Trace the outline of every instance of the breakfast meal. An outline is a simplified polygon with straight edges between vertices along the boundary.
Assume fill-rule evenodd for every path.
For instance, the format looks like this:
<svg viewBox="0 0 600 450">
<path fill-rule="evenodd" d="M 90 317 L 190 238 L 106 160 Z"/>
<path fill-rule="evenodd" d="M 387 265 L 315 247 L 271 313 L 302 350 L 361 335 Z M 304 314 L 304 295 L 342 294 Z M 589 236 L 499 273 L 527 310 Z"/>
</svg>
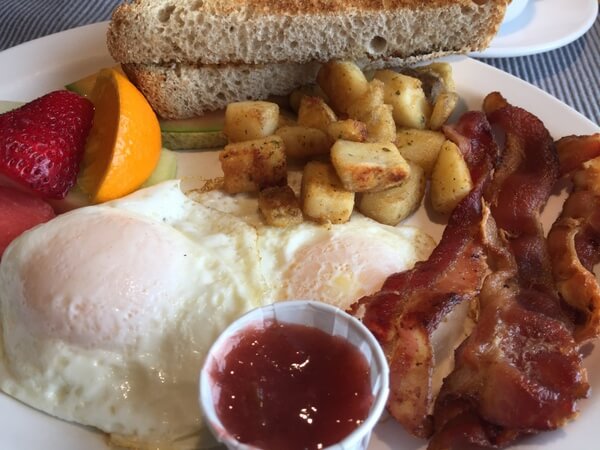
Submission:
<svg viewBox="0 0 600 450">
<path fill-rule="evenodd" d="M 199 405 L 199 374 L 209 351 L 222 332 L 248 310 L 305 298 L 354 315 L 375 337 L 389 364 L 389 414 L 410 434 L 427 440 L 429 450 L 507 447 L 525 436 L 558 429 L 576 417 L 579 401 L 590 394 L 582 347 L 600 334 L 600 284 L 593 268 L 600 262 L 600 134 L 554 139 L 540 119 L 493 91 L 481 99 L 481 111 L 465 111 L 449 63 L 429 58 L 486 47 L 501 21 L 508 1 L 433 0 L 269 2 L 136 0 L 117 7 L 108 31 L 108 47 L 122 68 L 107 68 L 0 115 L 0 390 L 51 416 L 100 429 L 113 445 L 127 448 L 180 450 L 216 446 Z M 215 407 L 226 417 L 228 408 L 252 408 L 249 416 L 223 418 L 248 442 L 269 441 L 274 449 L 294 433 L 256 433 L 260 414 L 296 414 L 306 392 L 296 384 L 284 411 L 260 411 L 262 356 L 251 349 L 260 340 L 271 361 L 298 350 L 303 329 L 271 327 L 237 336 L 234 358 L 224 358 L 212 373 L 219 386 Z M 187 189 L 177 170 L 183 155 L 169 148 L 167 137 L 190 132 L 196 136 L 186 142 L 218 143 L 217 148 L 199 150 L 220 169 Z M 364 371 L 364 361 L 354 360 L 343 340 L 333 342 L 315 333 L 314 358 L 316 377 L 332 362 L 355 375 Z M 540 216 L 558 184 L 570 182 L 573 188 L 552 228 L 544 231 Z M 404 220 L 425 209 L 428 220 L 444 223 L 439 242 Z M 362 380 L 336 372 L 327 389 Z M 242 363 L 256 368 L 238 385 L 235 373 Z M 334 444 L 349 432 L 327 428 Z M 353 415 L 347 420 L 363 421 L 370 403 Z M 316 438 L 305 430 L 295 440 Z M 320 397 L 312 405 L 328 406 Z"/>
</svg>

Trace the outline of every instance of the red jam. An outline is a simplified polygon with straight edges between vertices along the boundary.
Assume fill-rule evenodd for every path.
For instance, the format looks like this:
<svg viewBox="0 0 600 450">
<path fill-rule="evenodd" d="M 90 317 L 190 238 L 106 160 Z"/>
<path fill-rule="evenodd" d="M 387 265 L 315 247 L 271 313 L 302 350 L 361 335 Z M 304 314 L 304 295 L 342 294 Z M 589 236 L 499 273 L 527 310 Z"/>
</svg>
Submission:
<svg viewBox="0 0 600 450">
<path fill-rule="evenodd" d="M 318 329 L 301 325 L 271 322 L 266 327 L 247 329 L 232 339 L 240 340 L 224 358 L 213 365 L 211 374 L 216 384 L 215 391 L 218 395 L 216 411 L 223 425 L 238 441 L 264 449 L 321 449 L 341 441 L 366 419 L 373 401 L 368 362 L 359 350 L 342 338 L 332 336 Z"/>
</svg>

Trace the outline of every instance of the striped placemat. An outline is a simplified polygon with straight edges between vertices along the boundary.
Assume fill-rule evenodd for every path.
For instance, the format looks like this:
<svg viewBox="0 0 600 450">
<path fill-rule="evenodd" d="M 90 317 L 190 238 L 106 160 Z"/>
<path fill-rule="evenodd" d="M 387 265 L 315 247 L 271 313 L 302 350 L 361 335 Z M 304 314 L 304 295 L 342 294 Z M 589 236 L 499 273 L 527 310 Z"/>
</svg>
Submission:
<svg viewBox="0 0 600 450">
<path fill-rule="evenodd" d="M 597 18 L 591 30 L 577 41 L 559 49 L 536 55 L 511 58 L 484 58 L 484 62 L 510 73 L 539 87 L 575 109 L 596 123 L 600 123 L 600 19 Z M 121 0 L 28 0 L 0 0 L 0 51 L 32 39 L 79 26 L 109 19 L 112 11 Z"/>
<path fill-rule="evenodd" d="M 33 0 L 0 0 L 0 50 L 8 48 L 33 39 L 76 27 L 109 19 L 113 9 L 122 1 L 118 0 Z"/>
</svg>

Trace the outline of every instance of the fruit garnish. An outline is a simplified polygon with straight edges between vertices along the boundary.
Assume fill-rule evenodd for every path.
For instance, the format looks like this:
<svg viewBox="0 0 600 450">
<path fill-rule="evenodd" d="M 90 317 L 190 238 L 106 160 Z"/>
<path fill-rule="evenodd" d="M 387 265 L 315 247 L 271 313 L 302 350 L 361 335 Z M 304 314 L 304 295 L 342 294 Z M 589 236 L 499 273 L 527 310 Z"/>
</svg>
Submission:
<svg viewBox="0 0 600 450">
<path fill-rule="evenodd" d="M 76 181 L 83 154 L 86 139 L 92 126 L 94 111 L 92 102 L 74 93 L 62 90 L 52 92 L 20 107 L 0 115 L 0 174 L 6 177 L 16 184 L 42 197 L 59 199 L 64 197 Z"/>
<path fill-rule="evenodd" d="M 78 80 L 65 85 L 66 89 L 79 94 L 85 97 L 89 97 L 94 87 L 98 73 L 96 72 L 92 74 Z M 111 68 L 117 71 L 124 74 L 119 64 Z"/>
<path fill-rule="evenodd" d="M 224 110 L 218 110 L 220 111 L 208 112 L 201 116 L 188 119 L 160 119 L 159 121 L 162 133 L 163 146 L 173 150 L 186 149 L 201 149 L 222 147 L 227 143 L 227 139 L 223 132 L 224 120 Z"/>
<path fill-rule="evenodd" d="M 51 206 L 40 198 L 18 190 L 6 187 L 0 186 L 0 258 L 8 245 L 17 237 L 25 231 L 39 224 L 52 219 L 55 215 Z"/>
<path fill-rule="evenodd" d="M 143 183 L 142 187 L 149 187 L 167 180 L 175 179 L 177 171 L 177 156 L 176 152 L 163 148 L 161 152 L 158 164 L 149 178 Z"/>
<path fill-rule="evenodd" d="M 98 75 L 91 99 L 96 108 L 94 122 L 87 144 L 78 183 L 84 192 L 90 195 L 92 202 L 97 203 L 119 198 L 132 192 L 141 186 L 151 175 L 159 160 L 161 149 L 161 137 L 158 119 L 145 98 L 125 76 L 113 69 L 103 69 Z"/>
</svg>

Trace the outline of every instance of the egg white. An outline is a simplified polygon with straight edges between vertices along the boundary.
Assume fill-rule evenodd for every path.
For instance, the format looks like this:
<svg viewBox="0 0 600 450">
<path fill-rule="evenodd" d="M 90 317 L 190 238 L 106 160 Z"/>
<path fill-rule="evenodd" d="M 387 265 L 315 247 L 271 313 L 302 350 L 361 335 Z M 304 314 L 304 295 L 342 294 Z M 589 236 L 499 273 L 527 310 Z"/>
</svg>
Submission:
<svg viewBox="0 0 600 450">
<path fill-rule="evenodd" d="M 198 376 L 205 354 L 222 329 L 244 312 L 265 302 L 265 284 L 259 269 L 256 230 L 241 220 L 195 203 L 180 191 L 178 182 L 168 182 L 139 192 L 120 200 L 67 213 L 24 234 L 9 246 L 0 264 L 0 388 L 10 395 L 36 408 L 63 419 L 96 427 L 110 434 L 114 443 L 142 448 L 179 449 L 210 445 L 210 439 L 203 429 L 198 400 Z"/>
</svg>

